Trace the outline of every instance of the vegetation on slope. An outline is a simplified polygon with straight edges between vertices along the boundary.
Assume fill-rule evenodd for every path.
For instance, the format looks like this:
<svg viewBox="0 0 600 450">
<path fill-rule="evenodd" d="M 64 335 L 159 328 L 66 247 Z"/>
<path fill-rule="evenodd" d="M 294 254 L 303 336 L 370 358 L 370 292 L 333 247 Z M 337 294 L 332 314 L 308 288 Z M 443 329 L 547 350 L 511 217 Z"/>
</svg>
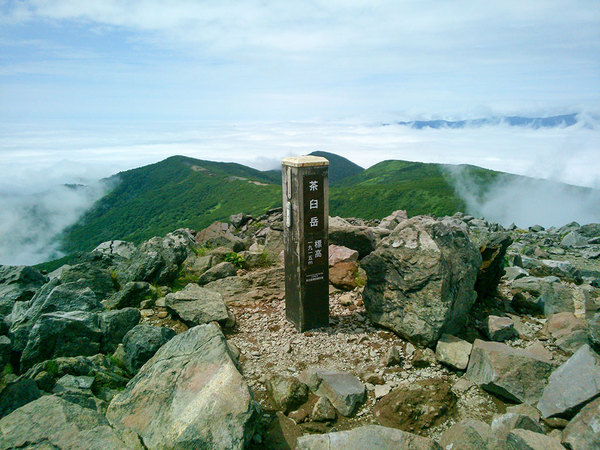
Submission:
<svg viewBox="0 0 600 450">
<path fill-rule="evenodd" d="M 262 172 L 238 164 L 204 161 L 179 156 L 175 156 L 158 163 L 118 174 L 119 181 L 115 189 L 100 200 L 76 224 L 65 231 L 63 238 L 63 248 L 67 253 L 78 250 L 89 251 L 104 240 L 119 239 L 137 243 L 156 235 L 163 235 L 175 229 L 183 227 L 202 229 L 216 220 L 222 220 L 239 211 L 258 215 L 262 214 L 269 208 L 279 206 L 281 202 L 280 185 L 272 183 L 272 177 L 264 176 Z"/>
</svg>

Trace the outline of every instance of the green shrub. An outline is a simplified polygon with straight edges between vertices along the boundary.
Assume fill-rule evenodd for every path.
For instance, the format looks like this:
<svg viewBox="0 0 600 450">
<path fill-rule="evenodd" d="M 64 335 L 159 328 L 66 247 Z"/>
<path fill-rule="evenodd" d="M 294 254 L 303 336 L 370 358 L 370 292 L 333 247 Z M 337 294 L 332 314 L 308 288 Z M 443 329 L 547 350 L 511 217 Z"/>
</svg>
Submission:
<svg viewBox="0 0 600 450">
<path fill-rule="evenodd" d="M 245 267 L 245 261 L 244 257 L 235 252 L 231 252 L 226 255 L 224 260 L 233 264 L 236 268 L 241 269 Z"/>
</svg>

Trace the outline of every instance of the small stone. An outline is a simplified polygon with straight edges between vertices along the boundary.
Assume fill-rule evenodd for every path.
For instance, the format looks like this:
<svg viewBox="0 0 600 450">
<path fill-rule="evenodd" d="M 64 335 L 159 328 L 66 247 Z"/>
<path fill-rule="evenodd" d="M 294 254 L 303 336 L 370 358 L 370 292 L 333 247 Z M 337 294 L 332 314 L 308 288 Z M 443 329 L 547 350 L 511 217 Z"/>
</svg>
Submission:
<svg viewBox="0 0 600 450">
<path fill-rule="evenodd" d="M 383 384 L 385 385 L 379 385 L 375 386 L 374 391 L 376 400 L 377 399 L 382 398 L 390 392 L 392 388 L 392 386 L 388 384 Z"/>
<path fill-rule="evenodd" d="M 160 311 L 157 313 L 157 317 L 161 319 L 167 318 L 168 316 L 168 312 L 166 311 Z"/>
<path fill-rule="evenodd" d="M 393 346 L 388 349 L 382 361 L 382 365 L 385 367 L 390 367 L 398 365 L 401 365 L 403 361 L 403 357 L 398 346 Z"/>
<path fill-rule="evenodd" d="M 412 363 L 415 368 L 423 368 L 428 367 L 432 365 L 436 362 L 435 353 L 429 347 L 424 349 L 420 349 L 416 350 L 414 354 Z"/>
</svg>

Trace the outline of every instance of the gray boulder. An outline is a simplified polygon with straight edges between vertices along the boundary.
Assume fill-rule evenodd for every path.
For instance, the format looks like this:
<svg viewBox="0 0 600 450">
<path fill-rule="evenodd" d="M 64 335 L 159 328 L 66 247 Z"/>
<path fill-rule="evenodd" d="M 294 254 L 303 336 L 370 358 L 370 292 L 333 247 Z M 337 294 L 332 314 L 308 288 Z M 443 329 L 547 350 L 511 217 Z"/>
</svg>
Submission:
<svg viewBox="0 0 600 450">
<path fill-rule="evenodd" d="M 132 373 L 136 373 L 157 351 L 162 346 L 175 336 L 175 332 L 169 328 L 163 327 L 158 327 L 146 324 L 139 324 L 132 328 L 123 338 L 123 346 L 125 354 L 124 362 L 127 369 Z"/>
<path fill-rule="evenodd" d="M 130 259 L 132 256 L 136 248 L 134 244 L 130 242 L 123 241 L 117 240 L 112 240 L 100 244 L 92 251 L 111 257 L 120 257 L 126 259 Z"/>
<path fill-rule="evenodd" d="M 382 219 L 378 226 L 379 228 L 383 228 L 391 231 L 395 229 L 401 222 L 408 219 L 407 211 L 401 210 L 396 210 L 389 215 Z"/>
<path fill-rule="evenodd" d="M 593 238 L 600 237 L 600 223 L 590 223 L 584 225 L 580 227 L 579 232 L 584 236 L 588 238 Z"/>
<path fill-rule="evenodd" d="M 236 228 L 239 228 L 246 224 L 248 221 L 252 219 L 252 216 L 248 215 L 244 213 L 240 213 L 232 215 L 229 218 L 230 223 Z"/>
<path fill-rule="evenodd" d="M 112 400 L 107 411 L 107 418 L 115 426 L 131 428 L 141 436 L 147 448 L 203 448 L 242 449 L 252 438 L 258 414 L 258 408 L 247 385 L 230 356 L 225 338 L 215 324 L 208 324 L 195 327 L 173 338 L 154 355 L 130 382 L 125 390 Z"/>
<path fill-rule="evenodd" d="M 554 314 L 562 312 L 575 312 L 574 301 L 574 293 L 573 289 L 566 285 L 557 281 L 545 282 L 541 295 L 538 300 L 539 304 L 542 306 L 544 314 L 547 318 Z"/>
<path fill-rule="evenodd" d="M 451 335 L 445 334 L 438 340 L 436 347 L 436 358 L 439 362 L 459 370 L 464 370 L 467 368 L 472 348 L 472 344 L 468 342 Z"/>
<path fill-rule="evenodd" d="M 472 419 L 466 419 L 453 425 L 440 436 L 440 444 L 444 449 L 448 449 L 477 450 L 485 450 L 489 448 L 488 443 L 491 433 L 490 425 L 478 420 Z"/>
<path fill-rule="evenodd" d="M 311 415 L 311 419 L 316 422 L 321 422 L 326 421 L 335 420 L 336 416 L 336 410 L 332 404 L 327 398 L 323 397 L 319 397 L 312 410 Z"/>
<path fill-rule="evenodd" d="M 22 378 L 9 383 L 0 390 L 0 418 L 4 417 L 20 407 L 41 397 L 42 393 L 39 389 L 37 385 L 32 379 Z"/>
<path fill-rule="evenodd" d="M 300 436 L 297 441 L 297 450 L 319 450 L 323 449 L 334 450 L 363 449 L 378 450 L 400 449 L 415 450 L 441 450 L 441 447 L 434 441 L 428 438 L 396 429 L 375 425 L 366 425 L 348 431 L 330 432 L 332 433 L 306 435 Z"/>
<path fill-rule="evenodd" d="M 136 281 L 157 282 L 161 284 L 166 284 L 172 281 L 177 277 L 180 265 L 184 262 L 188 255 L 196 245 L 195 239 L 190 230 L 180 229 L 168 234 L 163 238 L 155 237 L 141 244 L 131 256 L 131 261 L 119 267 L 117 272 L 120 282 Z"/>
<path fill-rule="evenodd" d="M 74 449 L 81 448 L 102 450 L 111 449 L 141 449 L 145 448 L 141 443 L 138 436 L 133 432 L 111 427 L 105 417 L 94 409 L 86 408 L 58 396 L 54 395 L 42 397 L 18 409 L 0 420 L 0 448 L 4 449 L 19 448 L 37 449 L 64 448 Z"/>
<path fill-rule="evenodd" d="M 585 450 L 595 448 L 600 448 L 600 397 L 585 406 L 581 410 L 568 424 L 564 430 L 563 441 L 571 450 Z"/>
<path fill-rule="evenodd" d="M 588 402 L 600 394 L 600 356 L 591 350 L 588 345 L 583 345 L 576 353 L 552 373 L 540 399 L 537 407 L 545 418 L 558 416 L 563 417 L 571 417 L 575 414 Z"/>
<path fill-rule="evenodd" d="M 39 288 L 48 281 L 47 277 L 43 275 L 37 270 L 28 266 L 12 266 L 0 265 L 0 315 L 7 315 L 11 313 L 14 303 L 18 301 L 26 301 L 30 300 Z"/>
<path fill-rule="evenodd" d="M 487 317 L 486 324 L 486 333 L 489 339 L 493 341 L 502 342 L 517 337 L 518 334 L 514 326 L 514 321 L 508 317 L 502 317 L 491 315 Z"/>
<path fill-rule="evenodd" d="M 466 374 L 466 377 L 486 390 L 509 400 L 517 402 L 533 403 L 538 401 L 542 394 L 546 379 L 550 374 L 553 368 L 550 362 L 534 353 L 521 349 L 513 348 L 505 344 L 493 342 L 485 342 L 477 339 L 474 343 Z"/>
<path fill-rule="evenodd" d="M 168 310 L 179 318 L 190 327 L 214 321 L 224 324 L 229 318 L 227 308 L 221 295 L 217 292 L 209 289 L 203 288 L 194 283 L 189 283 L 183 290 L 169 294 L 165 298 L 165 303 Z"/>
<path fill-rule="evenodd" d="M 99 352 L 100 348 L 101 333 L 97 314 L 83 311 L 72 311 L 43 314 L 37 323 L 32 328 L 25 348 L 22 353 L 20 362 L 22 369 L 28 369 L 36 363 L 49 359 L 61 356 L 81 356 L 93 355 Z"/>
<path fill-rule="evenodd" d="M 329 217 L 329 243 L 332 244 L 346 247 L 358 251 L 359 258 L 363 258 L 375 249 L 376 245 L 376 238 L 374 232 L 369 227 L 363 226 L 353 225 L 345 220 L 338 217 Z"/>
<path fill-rule="evenodd" d="M 219 222 L 215 222 L 208 227 L 200 231 L 196 235 L 196 242 L 207 247 L 212 248 L 223 246 L 229 248 L 233 251 L 238 252 L 244 250 L 244 244 L 242 240 L 236 236 L 233 235 L 228 224 Z"/>
<path fill-rule="evenodd" d="M 389 328 L 401 336 L 417 344 L 433 346 L 442 333 L 455 334 L 464 324 L 467 314 L 476 298 L 473 288 L 481 261 L 481 255 L 461 229 L 447 226 L 427 216 L 418 216 L 404 221 L 387 237 L 381 241 L 376 250 L 360 263 L 367 273 L 368 279 L 363 298 L 369 316 L 374 323 Z"/>
<path fill-rule="evenodd" d="M 528 270 L 532 275 L 540 277 L 555 276 L 562 280 L 577 283 L 581 283 L 582 280 L 580 271 L 569 261 L 563 261 L 544 259 L 535 267 Z"/>
<path fill-rule="evenodd" d="M 584 320 L 576 317 L 573 313 L 567 312 L 553 314 L 544 325 L 544 332 L 555 340 L 555 345 L 564 351 L 572 354 L 580 347 L 588 342 L 586 324 Z"/>
<path fill-rule="evenodd" d="M 79 281 L 83 285 L 91 289 L 99 300 L 105 299 L 118 290 L 118 287 L 109 270 L 93 262 L 85 262 L 70 267 L 61 273 L 59 278 L 62 283 L 76 282 Z"/>
<path fill-rule="evenodd" d="M 234 265 L 230 262 L 224 261 L 212 267 L 207 270 L 200 276 L 198 280 L 198 284 L 204 285 L 213 281 L 224 278 L 236 275 L 236 269 Z"/>
<path fill-rule="evenodd" d="M 142 300 L 146 299 L 152 295 L 152 288 L 150 284 L 146 282 L 136 281 L 138 282 L 127 282 L 120 291 L 116 292 L 103 302 L 104 307 L 109 310 L 118 309 L 129 307 L 139 307 Z"/>
<path fill-rule="evenodd" d="M 505 448 L 509 450 L 564 450 L 564 448 L 561 444 L 560 441 L 550 436 L 544 434 L 522 429 L 515 429 L 508 434 Z"/>
<path fill-rule="evenodd" d="M 101 340 L 101 346 L 100 351 L 103 353 L 112 353 L 122 341 L 124 336 L 135 326 L 139 323 L 141 316 L 139 310 L 135 308 L 126 308 L 118 310 L 101 312 L 99 318 L 99 324 L 102 335 Z"/>
<path fill-rule="evenodd" d="M 275 408 L 286 413 L 296 409 L 308 400 L 308 386 L 294 377 L 277 374 L 270 375 L 265 384 L 269 396 L 272 401 Z"/>
<path fill-rule="evenodd" d="M 564 236 L 560 243 L 561 247 L 568 248 L 579 248 L 584 247 L 588 245 L 588 239 L 579 232 L 579 230 L 573 230 Z"/>
<path fill-rule="evenodd" d="M 504 276 L 509 282 L 520 279 L 521 278 L 528 277 L 529 273 L 524 269 L 520 267 L 516 266 L 511 266 L 509 267 L 505 267 L 504 270 L 505 271 Z"/>
<path fill-rule="evenodd" d="M 104 309 L 91 289 L 78 282 L 74 282 L 62 284 L 57 280 L 52 280 L 43 286 L 29 302 L 28 307 L 17 313 L 13 310 L 10 334 L 14 351 L 23 351 L 29 340 L 29 334 L 33 327 L 40 319 L 42 315 L 47 313 L 80 311 L 85 312 L 96 312 Z"/>
<path fill-rule="evenodd" d="M 299 380 L 310 388 L 316 395 L 327 398 L 341 415 L 347 416 L 351 416 L 354 412 L 359 404 L 364 401 L 366 394 L 366 389 L 359 379 L 350 373 L 338 371 L 322 369 L 307 369 L 300 374 Z"/>
<path fill-rule="evenodd" d="M 71 375 L 75 377 L 94 377 L 93 389 L 97 392 L 104 388 L 117 389 L 122 389 L 127 383 L 129 379 L 127 373 L 121 368 L 115 365 L 112 359 L 101 354 L 97 354 L 92 356 L 62 357 L 36 364 L 25 373 L 24 377 L 35 381 L 40 388 L 48 392 L 52 391 L 57 380 L 67 375 Z"/>
<path fill-rule="evenodd" d="M 501 443 L 505 442 L 508 435 L 513 429 L 524 429 L 536 432 L 537 433 L 543 433 L 543 429 L 538 421 L 534 420 L 530 415 L 513 412 L 509 412 L 504 414 L 495 416 L 492 421 L 491 425 L 491 429 L 494 435 L 494 438 Z"/>
<path fill-rule="evenodd" d="M 484 298 L 495 294 L 501 277 L 504 275 L 504 261 L 508 247 L 512 244 L 512 239 L 508 233 L 492 233 L 477 243 L 482 259 L 482 263 L 478 271 L 475 288 L 479 298 Z"/>
</svg>

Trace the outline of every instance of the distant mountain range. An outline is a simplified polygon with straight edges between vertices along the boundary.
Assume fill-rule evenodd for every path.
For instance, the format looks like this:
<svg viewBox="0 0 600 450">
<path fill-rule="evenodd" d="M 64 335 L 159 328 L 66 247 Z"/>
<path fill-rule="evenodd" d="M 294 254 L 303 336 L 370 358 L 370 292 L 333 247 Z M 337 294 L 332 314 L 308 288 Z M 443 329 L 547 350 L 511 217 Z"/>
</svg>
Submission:
<svg viewBox="0 0 600 450">
<path fill-rule="evenodd" d="M 174 156 L 157 163 L 119 173 L 109 179 L 116 186 L 61 235 L 62 249 L 65 253 L 91 250 L 100 243 L 108 240 L 119 239 L 138 243 L 157 235 L 163 235 L 177 228 L 186 227 L 199 230 L 218 220 L 227 221 L 230 215 L 242 212 L 258 217 L 271 208 L 281 206 L 281 172 L 276 170 L 260 171 L 238 164 L 207 161 L 181 156 Z M 315 152 L 311 154 L 326 157 L 330 162 L 330 214 L 344 217 L 381 218 L 398 209 L 405 209 L 410 216 L 421 214 L 443 216 L 466 210 L 465 203 L 454 190 L 451 173 L 458 168 L 463 176 L 467 176 L 481 196 L 500 176 L 509 180 L 527 178 L 472 166 L 455 166 L 394 160 L 384 161 L 365 169 L 340 156 L 325 152 Z M 568 187 L 585 193 L 587 188 Z M 536 180 L 541 183 L 552 183 L 544 180 Z"/>
<path fill-rule="evenodd" d="M 536 129 L 542 128 L 565 127 L 575 125 L 578 121 L 578 113 L 562 115 L 541 118 L 539 117 L 503 116 L 496 117 L 454 121 L 444 120 L 426 120 L 404 121 L 394 123 L 398 125 L 408 126 L 415 129 L 431 128 L 436 129 L 448 128 L 455 129 L 470 127 L 478 127 L 488 125 L 496 125 L 505 124 L 510 126 L 529 127 Z"/>
</svg>

